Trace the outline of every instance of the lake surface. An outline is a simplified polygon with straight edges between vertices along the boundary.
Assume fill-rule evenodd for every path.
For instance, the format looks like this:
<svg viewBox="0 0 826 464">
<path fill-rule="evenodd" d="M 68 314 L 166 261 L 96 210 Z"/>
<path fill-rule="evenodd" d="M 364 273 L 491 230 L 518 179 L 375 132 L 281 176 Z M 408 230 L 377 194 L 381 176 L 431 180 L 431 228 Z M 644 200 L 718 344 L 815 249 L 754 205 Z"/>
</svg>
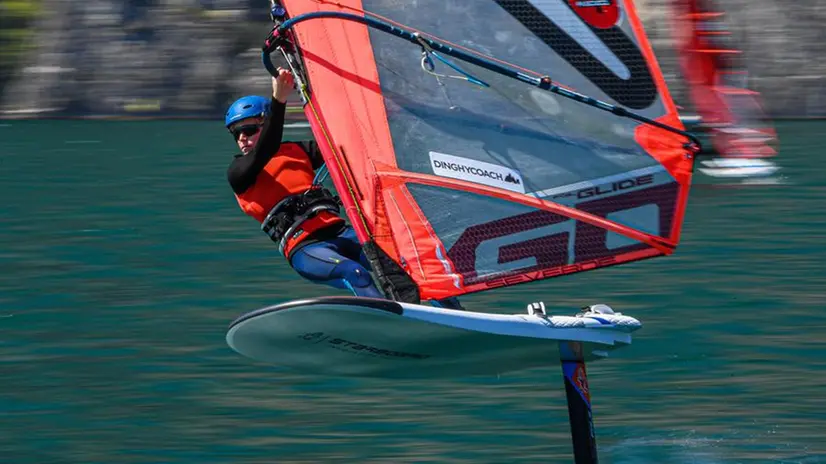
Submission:
<svg viewBox="0 0 826 464">
<path fill-rule="evenodd" d="M 18 464 L 50 463 L 469 462 L 571 462 L 571 446 L 561 371 L 552 359 L 548 368 L 489 377 L 423 382 L 398 382 L 305 376 L 241 358 L 223 340 L 229 322 L 241 313 L 289 299 L 341 293 L 302 280 L 286 264 L 253 221 L 239 211 L 224 175 L 234 147 L 221 125 L 208 122 L 0 121 L 0 461 Z M 521 312 L 529 301 L 544 300 L 554 312 L 569 314 L 583 305 L 603 302 L 644 322 L 632 345 L 589 367 L 601 463 L 826 463 L 826 211 L 825 122 L 780 123 L 782 184 L 765 186 L 731 187 L 697 185 L 691 195 L 681 246 L 673 256 L 471 296 L 463 300 L 469 308 L 494 308 L 500 312 Z"/>
</svg>

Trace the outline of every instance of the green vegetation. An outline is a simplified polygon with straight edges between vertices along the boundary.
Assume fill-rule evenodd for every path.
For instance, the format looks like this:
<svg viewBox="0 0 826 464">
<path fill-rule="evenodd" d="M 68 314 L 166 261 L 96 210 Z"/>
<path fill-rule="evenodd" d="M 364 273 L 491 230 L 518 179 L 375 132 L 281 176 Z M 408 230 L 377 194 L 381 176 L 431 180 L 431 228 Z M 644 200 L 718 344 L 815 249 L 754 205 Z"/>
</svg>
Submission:
<svg viewBox="0 0 826 464">
<path fill-rule="evenodd" d="M 30 27 L 41 10 L 41 0 L 0 0 L 0 87 L 8 77 L 18 62 L 20 57 L 33 45 L 32 40 L 34 32 Z"/>
</svg>

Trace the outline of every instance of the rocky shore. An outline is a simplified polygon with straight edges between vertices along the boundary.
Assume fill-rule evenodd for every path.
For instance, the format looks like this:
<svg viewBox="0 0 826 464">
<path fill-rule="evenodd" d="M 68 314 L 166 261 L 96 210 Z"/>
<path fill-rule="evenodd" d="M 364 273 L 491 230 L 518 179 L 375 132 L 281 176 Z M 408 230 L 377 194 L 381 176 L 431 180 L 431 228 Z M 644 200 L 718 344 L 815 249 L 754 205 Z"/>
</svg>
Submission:
<svg viewBox="0 0 826 464">
<path fill-rule="evenodd" d="M 0 97 L 0 117 L 149 117 L 218 118 L 228 103 L 240 94 L 268 91 L 269 80 L 260 63 L 259 47 L 270 26 L 264 4 L 251 0 L 232 1 L 216 0 L 97 0 L 73 1 L 41 0 L 41 12 L 33 23 L 34 43 L 6 78 Z M 762 93 L 767 111 L 774 117 L 826 117 L 826 65 L 821 44 L 826 40 L 826 7 L 821 0 L 729 0 L 725 2 L 731 25 L 742 46 L 752 75 L 751 85 Z M 684 101 L 684 91 L 672 48 L 665 0 L 635 0 L 677 103 Z"/>
</svg>

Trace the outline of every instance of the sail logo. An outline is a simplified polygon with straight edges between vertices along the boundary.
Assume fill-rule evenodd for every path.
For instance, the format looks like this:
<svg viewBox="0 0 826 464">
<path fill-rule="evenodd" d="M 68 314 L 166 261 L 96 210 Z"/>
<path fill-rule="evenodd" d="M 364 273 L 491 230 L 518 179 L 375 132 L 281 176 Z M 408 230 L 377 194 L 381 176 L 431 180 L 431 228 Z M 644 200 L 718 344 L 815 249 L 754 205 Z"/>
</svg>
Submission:
<svg viewBox="0 0 826 464">
<path fill-rule="evenodd" d="M 569 0 L 569 2 L 576 13 L 585 21 L 592 26 L 602 29 L 607 29 L 613 27 L 618 21 L 620 16 L 619 7 L 615 4 L 615 0 Z"/>
<path fill-rule="evenodd" d="M 516 184 L 521 184 L 521 181 L 515 177 L 511 174 L 509 174 L 504 178 L 505 182 L 508 182 Z"/>
<path fill-rule="evenodd" d="M 431 166 L 435 175 L 460 180 L 477 183 L 520 193 L 525 193 L 524 183 L 521 174 L 515 170 L 504 166 L 452 155 L 430 151 Z"/>
<path fill-rule="evenodd" d="M 490 288 L 578 272 L 615 264 L 635 253 L 662 253 L 650 245 L 632 237 L 546 210 L 537 210 L 492 220 L 466 228 L 446 253 L 467 286 L 480 284 Z M 597 217 L 602 217 L 638 231 L 667 239 L 672 227 L 679 188 L 678 183 L 664 179 L 662 184 L 646 184 L 644 188 L 603 196 L 589 197 L 573 205 L 576 209 Z"/>
<path fill-rule="evenodd" d="M 618 2 L 555 0 L 493 0 L 583 76 L 620 105 L 639 110 L 650 107 L 657 100 L 658 92 L 651 69 L 639 44 L 647 41 L 642 31 L 636 32 L 630 21 L 620 22 L 621 12 Z"/>
<path fill-rule="evenodd" d="M 586 401 L 590 403 L 591 400 L 590 395 L 590 391 L 588 383 L 584 364 L 578 364 L 571 378 L 572 383 L 574 384 L 581 393 Z"/>
</svg>

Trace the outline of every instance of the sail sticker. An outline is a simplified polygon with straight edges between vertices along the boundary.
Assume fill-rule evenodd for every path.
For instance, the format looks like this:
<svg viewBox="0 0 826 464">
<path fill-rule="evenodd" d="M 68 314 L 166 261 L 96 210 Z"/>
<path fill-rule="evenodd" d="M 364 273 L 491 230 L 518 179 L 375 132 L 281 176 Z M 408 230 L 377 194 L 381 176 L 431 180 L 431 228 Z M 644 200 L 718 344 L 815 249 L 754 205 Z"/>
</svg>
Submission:
<svg viewBox="0 0 826 464">
<path fill-rule="evenodd" d="M 430 151 L 429 154 L 434 174 L 440 176 L 477 183 L 521 193 L 525 193 L 524 183 L 521 174 L 516 170 L 503 166 L 438 152 Z"/>
<path fill-rule="evenodd" d="M 572 204 L 565 199 L 578 200 L 620 192 L 651 184 L 659 184 L 674 181 L 661 164 L 591 180 L 583 181 L 577 183 L 534 192 L 527 194 L 539 198 L 547 198 L 563 204 Z"/>
<path fill-rule="evenodd" d="M 505 10 L 562 58 L 618 103 L 633 109 L 646 109 L 657 100 L 657 89 L 651 72 L 640 48 L 623 30 L 615 26 L 607 29 L 591 28 L 561 0 L 494 0 Z"/>
<path fill-rule="evenodd" d="M 582 393 L 588 403 L 591 401 L 590 394 L 590 390 L 588 384 L 587 377 L 584 364 L 578 364 L 572 378 L 573 383 L 577 386 L 578 390 Z"/>
<path fill-rule="evenodd" d="M 591 399 L 585 364 L 579 361 L 570 361 L 566 360 L 562 362 L 563 375 L 573 388 L 581 397 L 588 409 L 591 409 Z M 582 353 L 581 343 L 568 343 L 568 347 L 580 346 L 575 350 L 566 347 L 564 351 L 567 354 L 572 354 L 576 351 Z M 583 356 L 580 353 L 579 360 Z"/>
<path fill-rule="evenodd" d="M 626 80 L 631 76 L 628 68 L 610 47 L 609 44 L 605 43 L 589 25 L 593 26 L 589 20 L 592 15 L 601 15 L 595 12 L 597 8 L 589 7 L 576 8 L 576 3 L 586 3 L 571 0 L 571 7 L 558 0 L 547 1 L 543 0 L 528 0 L 543 14 L 573 40 L 620 78 Z M 619 16 L 618 8 L 614 6 L 616 17 L 612 23 L 606 27 L 599 28 L 606 29 L 614 25 Z M 542 27 L 537 22 L 537 18 L 533 20 L 534 27 Z M 565 43 L 559 42 L 562 47 Z"/>
<path fill-rule="evenodd" d="M 616 0 L 569 0 L 571 6 L 578 15 L 591 26 L 602 29 L 607 29 L 614 26 L 619 19 L 620 15 L 619 9 L 616 4 Z"/>
</svg>

